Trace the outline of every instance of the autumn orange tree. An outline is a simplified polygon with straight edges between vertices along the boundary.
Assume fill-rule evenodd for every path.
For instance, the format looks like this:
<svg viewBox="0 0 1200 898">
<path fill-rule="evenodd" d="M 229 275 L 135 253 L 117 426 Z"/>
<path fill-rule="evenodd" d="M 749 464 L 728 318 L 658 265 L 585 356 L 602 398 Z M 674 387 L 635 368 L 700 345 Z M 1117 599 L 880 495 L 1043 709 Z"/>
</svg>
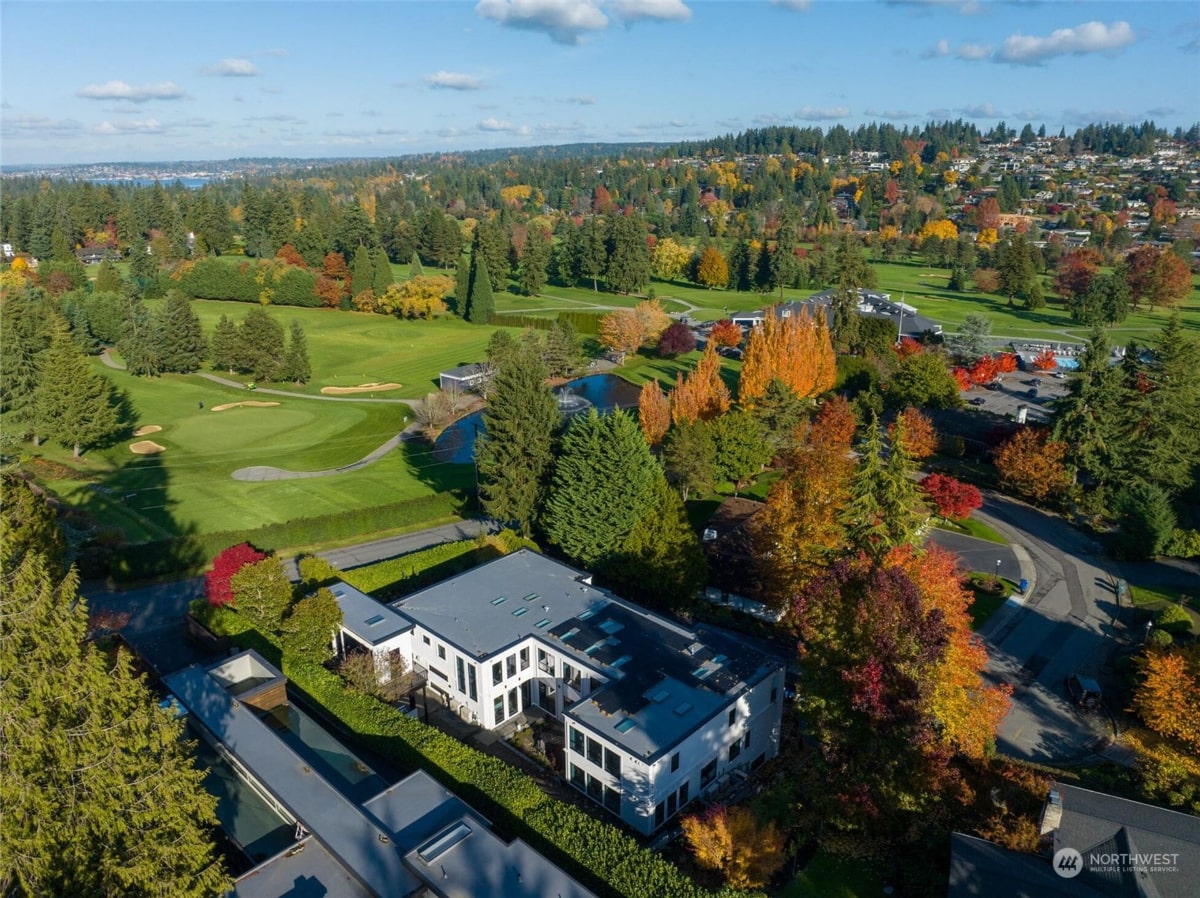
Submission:
<svg viewBox="0 0 1200 898">
<path fill-rule="evenodd" d="M 1138 777 L 1143 787 L 1150 796 L 1195 813 L 1200 813 L 1200 647 L 1193 645 L 1148 650 L 1136 663 L 1141 678 L 1131 705 L 1148 729 L 1131 728 L 1124 736 L 1138 759 Z"/>
<path fill-rule="evenodd" d="M 1030 427 L 1025 427 L 1019 430 L 996 450 L 994 461 L 1002 487 L 1039 502 L 1058 498 L 1064 494 L 1071 481 L 1065 464 L 1068 448 L 1066 443 L 1049 439 L 1046 431 Z"/>
<path fill-rule="evenodd" d="M 708 335 L 708 341 L 719 347 L 736 347 L 742 342 L 743 336 L 742 329 L 729 319 L 722 319 L 714 324 Z"/>
<path fill-rule="evenodd" d="M 714 344 L 708 343 L 694 371 L 686 376 L 680 373 L 670 397 L 671 407 L 671 418 L 674 423 L 692 423 L 698 420 L 711 420 L 728 411 L 731 403 L 730 392 L 720 375 L 721 359 Z"/>
<path fill-rule="evenodd" d="M 857 423 L 848 400 L 839 396 L 825 403 L 811 427 L 802 427 L 797 435 L 795 448 L 788 456 L 784 475 L 771 486 L 764 509 L 752 519 L 749 529 L 756 561 L 756 573 L 763 598 L 775 608 L 786 608 L 801 589 L 846 549 L 846 534 L 841 512 L 848 500 L 855 464 L 851 447 Z"/>
<path fill-rule="evenodd" d="M 938 450 L 938 434 L 930 418 L 913 406 L 908 406 L 897 416 L 902 425 L 901 430 L 903 434 L 906 449 L 910 457 L 916 460 L 928 458 Z M 897 431 L 894 423 L 889 430 L 889 438 Z"/>
<path fill-rule="evenodd" d="M 1034 358 L 1032 362 L 1033 366 L 1036 370 L 1043 371 L 1054 370 L 1057 366 L 1057 360 L 1053 352 L 1050 348 L 1045 348 L 1038 353 Z"/>
<path fill-rule="evenodd" d="M 688 815 L 681 819 L 681 827 L 698 863 L 707 868 L 720 871 L 732 888 L 745 890 L 764 886 L 786 861 L 784 838 L 778 831 L 773 821 L 764 825 L 760 823 L 751 809 L 741 806 L 729 807 L 715 803 L 702 814 Z"/>
<path fill-rule="evenodd" d="M 652 379 L 643 384 L 639 397 L 639 423 L 644 437 L 651 446 L 659 445 L 669 429 L 671 421 L 671 409 L 667 398 L 656 379 Z"/>
<path fill-rule="evenodd" d="M 648 345 L 652 345 L 663 331 L 671 324 L 671 320 L 658 300 L 646 300 L 637 304 L 634 309 L 619 309 L 601 318 L 599 323 L 600 341 L 604 346 L 615 351 L 631 354 Z"/>
<path fill-rule="evenodd" d="M 762 323 L 753 329 L 747 342 L 739 383 L 739 401 L 750 406 L 764 394 L 772 379 L 779 379 L 800 398 L 812 398 L 830 389 L 836 381 L 836 361 L 824 317 L 819 315 L 815 322 L 805 309 L 786 318 L 778 318 L 773 307 L 769 307 Z"/>
</svg>

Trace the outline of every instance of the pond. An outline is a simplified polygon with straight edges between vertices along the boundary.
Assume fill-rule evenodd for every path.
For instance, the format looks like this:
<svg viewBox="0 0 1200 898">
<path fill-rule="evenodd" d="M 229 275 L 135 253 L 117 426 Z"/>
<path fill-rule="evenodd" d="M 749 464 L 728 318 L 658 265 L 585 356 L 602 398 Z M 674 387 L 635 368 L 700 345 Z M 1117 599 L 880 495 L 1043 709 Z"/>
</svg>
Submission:
<svg viewBox="0 0 1200 898">
<path fill-rule="evenodd" d="M 594 406 L 601 411 L 635 407 L 638 403 L 640 388 L 612 374 L 596 374 L 572 380 L 562 387 L 554 388 L 564 415 L 581 413 Z M 477 437 L 484 430 L 482 410 L 471 414 L 453 423 L 442 432 L 435 443 L 434 454 L 438 461 L 456 464 L 469 464 L 473 462 L 474 444 Z"/>
</svg>

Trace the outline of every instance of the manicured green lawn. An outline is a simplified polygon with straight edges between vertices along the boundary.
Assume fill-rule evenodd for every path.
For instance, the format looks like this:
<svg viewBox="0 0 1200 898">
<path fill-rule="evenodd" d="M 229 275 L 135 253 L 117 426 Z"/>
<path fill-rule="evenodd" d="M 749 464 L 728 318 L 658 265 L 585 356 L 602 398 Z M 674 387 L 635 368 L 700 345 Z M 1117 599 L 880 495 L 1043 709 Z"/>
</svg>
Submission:
<svg viewBox="0 0 1200 898">
<path fill-rule="evenodd" d="M 420 398 L 437 388 L 439 371 L 482 360 L 494 327 L 468 325 L 451 315 L 430 321 L 407 321 L 384 315 L 334 310 L 276 306 L 268 310 L 285 329 L 293 319 L 298 320 L 305 330 L 313 374 L 312 382 L 297 391 L 318 394 L 322 386 L 354 386 L 365 383 L 401 383 L 400 389 L 374 395 L 383 398 Z M 239 322 L 250 308 L 247 303 L 199 300 L 192 303 L 206 332 L 210 336 L 222 313 Z M 284 384 L 285 389 L 298 389 Z"/>
<path fill-rule="evenodd" d="M 939 520 L 936 526 L 940 529 L 960 533 L 1002 545 L 1007 545 L 1009 541 L 992 528 L 981 521 L 971 518 L 957 520 Z"/>
<path fill-rule="evenodd" d="M 83 479 L 49 481 L 49 485 L 71 504 L 89 510 L 102 525 L 121 527 L 131 542 L 182 533 L 245 528 L 403 500 L 450 488 L 469 488 L 474 481 L 471 467 L 437 464 L 424 444 L 407 444 L 366 468 L 329 477 L 263 482 L 235 481 L 230 475 L 238 468 L 262 464 L 305 472 L 340 467 L 363 457 L 396 434 L 413 415 L 407 405 L 282 398 L 224 387 L 194 375 L 136 378 L 123 371 L 103 370 L 128 395 L 137 415 L 136 425 L 159 425 L 162 431 L 145 437 L 166 447 L 160 455 L 136 456 L 128 447 L 137 437 L 88 453 L 76 467 Z M 249 400 L 281 402 L 278 407 L 212 410 L 215 405 Z M 46 446 L 44 456 L 68 463 L 68 451 Z"/>
<path fill-rule="evenodd" d="M 1000 582 L 1003 587 L 1003 593 L 995 594 L 979 589 L 971 588 L 973 582 L 978 582 L 988 578 L 992 575 L 978 572 L 971 575 L 972 580 L 968 582 L 968 588 L 973 596 L 973 602 L 969 610 L 972 620 L 972 629 L 977 630 L 983 625 L 985 621 L 1002 608 L 1015 589 L 1014 584 L 1001 578 Z"/>
<path fill-rule="evenodd" d="M 867 862 L 840 858 L 819 850 L 805 869 L 786 887 L 778 893 L 778 898 L 875 898 L 884 896 L 884 886 Z"/>
</svg>

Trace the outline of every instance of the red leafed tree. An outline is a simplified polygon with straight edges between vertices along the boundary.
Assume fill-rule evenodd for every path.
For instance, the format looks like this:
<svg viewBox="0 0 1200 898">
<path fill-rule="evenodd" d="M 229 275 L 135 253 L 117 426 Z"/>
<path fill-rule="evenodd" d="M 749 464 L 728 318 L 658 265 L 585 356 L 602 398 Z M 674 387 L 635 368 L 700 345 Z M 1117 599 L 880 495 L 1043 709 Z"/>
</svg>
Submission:
<svg viewBox="0 0 1200 898">
<path fill-rule="evenodd" d="M 990 382 L 995 379 L 999 371 L 999 366 L 997 362 L 993 357 L 985 355 L 978 360 L 970 370 L 970 378 L 972 383 L 982 385 Z"/>
<path fill-rule="evenodd" d="M 1018 366 L 1018 360 L 1016 354 L 1012 353 L 1000 353 L 995 357 L 998 372 L 1003 373 L 1010 373 L 1016 371 Z"/>
<path fill-rule="evenodd" d="M 317 279 L 314 292 L 320 300 L 322 305 L 328 308 L 338 308 L 345 294 L 343 282 L 326 275 L 320 275 Z"/>
<path fill-rule="evenodd" d="M 343 254 L 335 252 L 330 252 L 326 254 L 323 263 L 323 272 L 326 276 L 342 280 L 347 280 L 351 275 Z"/>
<path fill-rule="evenodd" d="M 975 207 L 975 225 L 980 230 L 989 229 L 998 230 L 1000 226 L 1000 210 L 997 199 L 993 197 L 986 197 Z"/>
<path fill-rule="evenodd" d="M 1103 259 L 1097 250 L 1087 247 L 1083 247 L 1066 253 L 1058 263 L 1054 286 L 1055 291 L 1067 300 L 1085 294 L 1099 270 L 1099 266 Z"/>
<path fill-rule="evenodd" d="M 934 473 L 926 477 L 920 485 L 939 515 L 944 518 L 962 519 L 969 517 L 972 511 L 982 506 L 982 496 L 977 488 L 947 475 Z"/>
<path fill-rule="evenodd" d="M 1045 371 L 1054 370 L 1057 366 L 1057 360 L 1053 352 L 1049 347 L 1039 352 L 1032 362 L 1034 368 L 1040 371 Z"/>
<path fill-rule="evenodd" d="M 1151 288 L 1147 295 L 1152 309 L 1156 306 L 1175 307 L 1189 294 L 1192 288 L 1192 275 L 1187 263 L 1172 252 L 1163 252 L 1156 261 L 1151 280 Z"/>
<path fill-rule="evenodd" d="M 690 328 L 681 322 L 674 322 L 663 331 L 659 339 L 658 354 L 665 358 L 670 358 L 693 351 L 696 347 L 696 339 Z"/>
<path fill-rule="evenodd" d="M 708 336 L 708 341 L 719 347 L 736 347 L 741 343 L 743 336 L 741 327 L 735 324 L 729 319 L 723 319 L 714 324 Z"/>
<path fill-rule="evenodd" d="M 910 337 L 903 336 L 895 347 L 895 351 L 901 360 L 920 353 L 924 351 L 924 348 L 920 342 Z"/>
<path fill-rule="evenodd" d="M 951 372 L 960 389 L 964 391 L 970 389 L 972 385 L 971 375 L 967 369 L 960 367 L 954 367 Z"/>
<path fill-rule="evenodd" d="M 303 268 L 307 268 L 308 266 L 305 260 L 293 246 L 289 243 L 282 246 L 276 253 L 276 258 L 280 259 L 288 264 Z"/>
<path fill-rule="evenodd" d="M 611 213 L 613 209 L 613 201 L 610 193 L 608 189 L 602 185 L 597 185 L 593 190 L 592 210 L 594 213 L 603 215 Z"/>
<path fill-rule="evenodd" d="M 1143 298 L 1147 297 L 1153 288 L 1154 271 L 1161 251 L 1152 246 L 1143 246 L 1134 250 L 1127 255 L 1119 270 L 1122 272 L 1130 290 L 1134 309 L 1139 306 Z"/>
<path fill-rule="evenodd" d="M 214 559 L 212 568 L 206 575 L 206 593 L 209 604 L 214 607 L 220 607 L 231 603 L 234 599 L 231 583 L 232 579 L 243 567 L 264 560 L 267 556 L 247 543 L 240 543 L 224 550 Z"/>
</svg>

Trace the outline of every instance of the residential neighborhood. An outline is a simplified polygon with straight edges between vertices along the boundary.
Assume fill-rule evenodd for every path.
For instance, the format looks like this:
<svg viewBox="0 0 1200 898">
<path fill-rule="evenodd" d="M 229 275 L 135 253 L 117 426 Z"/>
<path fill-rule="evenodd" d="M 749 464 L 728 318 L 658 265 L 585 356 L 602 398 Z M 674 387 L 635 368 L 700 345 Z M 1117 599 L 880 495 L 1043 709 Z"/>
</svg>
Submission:
<svg viewBox="0 0 1200 898">
<path fill-rule="evenodd" d="M 1183 4 L 746 0 L 485 0 L 479 3 L 160 5 L 152 14 L 16 0 L 0 8 L 0 884 L 2 898 L 1012 898 L 1200 896 L 1200 133 L 1198 27 Z"/>
</svg>

